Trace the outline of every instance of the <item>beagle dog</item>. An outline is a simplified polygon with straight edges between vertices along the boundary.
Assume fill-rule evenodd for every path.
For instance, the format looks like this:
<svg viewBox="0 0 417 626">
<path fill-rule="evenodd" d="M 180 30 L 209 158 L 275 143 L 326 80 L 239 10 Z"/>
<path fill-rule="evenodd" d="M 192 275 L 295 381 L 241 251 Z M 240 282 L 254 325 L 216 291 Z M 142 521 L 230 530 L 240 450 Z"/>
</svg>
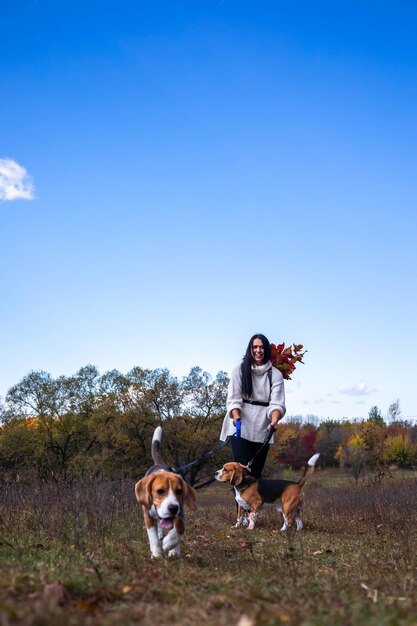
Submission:
<svg viewBox="0 0 417 626">
<path fill-rule="evenodd" d="M 315 465 L 320 455 L 316 454 L 311 457 L 306 466 L 302 478 L 297 482 L 285 480 L 276 480 L 258 479 L 250 476 L 250 470 L 245 466 L 236 462 L 229 462 L 214 474 L 217 481 L 230 483 L 235 488 L 235 497 L 238 507 L 237 519 L 235 527 L 242 526 L 245 511 L 249 511 L 249 521 L 248 530 L 254 530 L 257 514 L 264 504 L 274 505 L 278 512 L 282 512 L 284 521 L 281 531 L 286 531 L 295 521 L 297 530 L 301 530 L 304 526 L 301 517 L 301 510 L 304 496 L 302 492 L 302 488 L 309 477 L 313 473 Z"/>
<path fill-rule="evenodd" d="M 184 504 L 195 509 L 196 492 L 183 478 L 170 467 L 164 463 L 160 453 L 160 443 L 162 436 L 162 430 L 160 426 L 155 429 L 152 441 L 152 457 L 155 465 L 146 472 L 145 477 L 138 481 L 135 486 L 135 492 L 137 500 L 142 506 L 144 521 L 148 536 L 151 554 L 154 559 L 162 556 L 163 552 L 168 552 L 169 557 L 180 556 L 180 543 L 185 530 L 184 519 Z"/>
</svg>

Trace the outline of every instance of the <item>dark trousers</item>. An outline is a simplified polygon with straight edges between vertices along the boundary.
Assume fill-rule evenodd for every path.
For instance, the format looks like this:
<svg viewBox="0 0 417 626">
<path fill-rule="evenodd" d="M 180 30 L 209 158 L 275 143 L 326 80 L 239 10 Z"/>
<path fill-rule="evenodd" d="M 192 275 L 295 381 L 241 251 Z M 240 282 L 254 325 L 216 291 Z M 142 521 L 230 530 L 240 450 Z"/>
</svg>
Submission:
<svg viewBox="0 0 417 626">
<path fill-rule="evenodd" d="M 243 465 L 247 465 L 247 463 L 253 459 L 253 462 L 251 466 L 251 475 L 257 478 L 260 478 L 265 464 L 269 448 L 269 444 L 262 448 L 263 444 L 262 443 L 254 442 L 241 438 L 231 437 L 231 444 L 233 460 L 242 464 Z"/>
</svg>

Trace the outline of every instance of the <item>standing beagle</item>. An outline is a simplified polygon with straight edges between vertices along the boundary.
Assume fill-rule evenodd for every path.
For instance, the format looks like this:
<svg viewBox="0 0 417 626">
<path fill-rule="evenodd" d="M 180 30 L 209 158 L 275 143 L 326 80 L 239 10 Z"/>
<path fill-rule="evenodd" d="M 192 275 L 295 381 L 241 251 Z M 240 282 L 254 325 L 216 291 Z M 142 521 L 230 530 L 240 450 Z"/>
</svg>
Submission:
<svg viewBox="0 0 417 626">
<path fill-rule="evenodd" d="M 135 486 L 136 497 L 142 507 L 152 558 L 159 558 L 164 552 L 168 552 L 168 556 L 180 556 L 180 543 L 185 530 L 184 519 L 184 504 L 195 509 L 196 492 L 183 478 L 164 463 L 160 453 L 160 443 L 162 436 L 162 427 L 156 427 L 152 441 L 152 455 L 155 465 L 148 470 L 144 478 L 138 481 Z"/>
<path fill-rule="evenodd" d="M 304 470 L 302 478 L 297 482 L 285 480 L 277 480 L 257 479 L 249 475 L 250 471 L 247 467 L 236 462 L 228 462 L 214 474 L 217 481 L 230 483 L 235 489 L 235 498 L 238 505 L 238 511 L 236 527 L 242 525 L 245 510 L 249 512 L 249 524 L 248 529 L 254 530 L 257 514 L 264 504 L 274 505 L 278 512 L 282 512 L 284 519 L 284 523 L 281 529 L 283 531 L 292 526 L 295 520 L 297 531 L 303 528 L 301 517 L 301 509 L 304 496 L 302 492 L 302 488 L 310 475 L 313 473 L 315 465 L 320 455 L 315 453 L 310 459 Z"/>
</svg>

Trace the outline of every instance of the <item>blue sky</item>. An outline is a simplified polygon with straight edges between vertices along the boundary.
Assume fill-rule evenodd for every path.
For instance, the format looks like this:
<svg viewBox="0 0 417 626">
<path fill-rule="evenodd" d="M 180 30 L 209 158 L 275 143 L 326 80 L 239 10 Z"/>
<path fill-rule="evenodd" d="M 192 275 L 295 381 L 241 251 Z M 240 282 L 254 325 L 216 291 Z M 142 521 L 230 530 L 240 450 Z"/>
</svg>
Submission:
<svg viewBox="0 0 417 626">
<path fill-rule="evenodd" d="M 373 404 L 384 412 L 399 397 L 403 417 L 417 417 L 416 354 L 417 187 L 416 183 L 417 9 L 415 2 L 303 1 L 296 3 L 256 0 L 87 1 L 18 0 L 3 4 L 0 25 L 0 275 L 2 299 L 0 310 L 0 396 L 32 369 L 68 376 L 90 362 L 103 372 L 115 368 L 125 373 L 136 365 L 149 368 L 166 367 L 181 378 L 196 364 L 213 375 L 222 370 L 229 372 L 240 359 L 252 334 L 263 331 L 272 342 L 303 343 L 309 352 L 286 386 L 288 414 L 341 418 L 366 417 Z"/>
</svg>

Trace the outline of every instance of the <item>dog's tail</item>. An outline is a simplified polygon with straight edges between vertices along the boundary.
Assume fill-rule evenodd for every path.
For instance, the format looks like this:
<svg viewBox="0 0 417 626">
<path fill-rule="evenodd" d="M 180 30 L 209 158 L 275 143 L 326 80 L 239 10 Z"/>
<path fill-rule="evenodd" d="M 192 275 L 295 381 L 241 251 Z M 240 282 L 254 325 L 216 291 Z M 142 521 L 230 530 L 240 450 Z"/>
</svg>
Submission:
<svg viewBox="0 0 417 626">
<path fill-rule="evenodd" d="M 162 429 L 159 425 L 155 430 L 153 435 L 151 449 L 152 459 L 156 465 L 161 465 L 165 463 L 161 455 L 160 448 L 160 444 L 162 437 Z"/>
<path fill-rule="evenodd" d="M 320 455 L 321 454 L 317 453 L 311 457 L 305 467 L 303 476 L 302 477 L 298 482 L 300 489 L 303 487 L 309 477 L 313 474 L 316 463 Z"/>
</svg>

